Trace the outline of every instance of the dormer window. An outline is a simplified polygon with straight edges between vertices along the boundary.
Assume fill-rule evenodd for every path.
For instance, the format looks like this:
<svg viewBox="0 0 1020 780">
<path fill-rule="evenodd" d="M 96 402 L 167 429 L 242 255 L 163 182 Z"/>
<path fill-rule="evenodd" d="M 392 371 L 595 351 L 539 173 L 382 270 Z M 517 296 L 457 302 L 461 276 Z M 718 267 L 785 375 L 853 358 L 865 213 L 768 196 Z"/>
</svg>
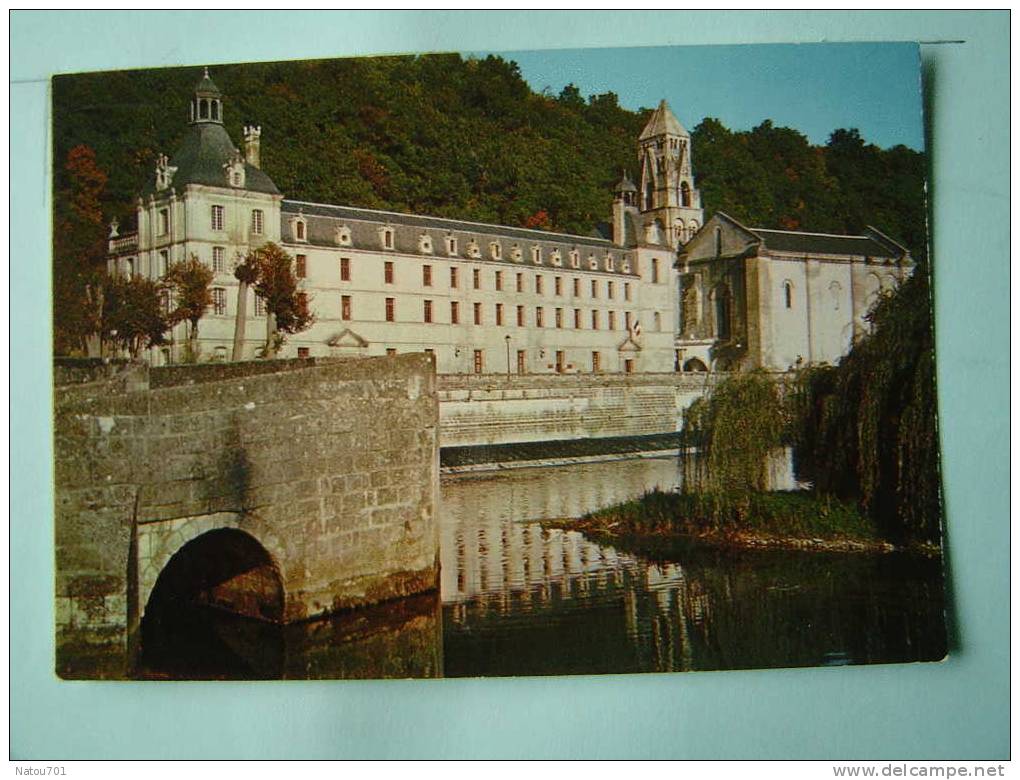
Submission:
<svg viewBox="0 0 1020 780">
<path fill-rule="evenodd" d="M 590 253 L 588 257 L 588 265 L 591 270 L 598 270 L 598 262 L 594 254 L 595 253 Z"/>
<path fill-rule="evenodd" d="M 571 267 L 576 268 L 580 268 L 580 254 L 578 250 L 572 249 L 569 254 Z"/>
<path fill-rule="evenodd" d="M 419 252 L 425 254 L 431 254 L 433 251 L 433 245 L 431 236 L 426 233 L 422 233 L 419 237 L 418 246 Z"/>
<path fill-rule="evenodd" d="M 612 255 L 607 253 L 605 260 L 605 270 L 610 271 L 615 271 L 615 263 L 614 259 Z"/>
<path fill-rule="evenodd" d="M 625 273 L 630 273 L 631 267 L 629 256 L 625 256 L 623 260 L 622 267 L 622 271 Z"/>
<path fill-rule="evenodd" d="M 477 258 L 481 256 L 479 244 L 476 240 L 472 239 L 468 244 L 467 249 L 468 255 L 473 258 Z"/>
<path fill-rule="evenodd" d="M 303 214 L 299 214 L 291 220 L 291 225 L 293 237 L 295 241 L 303 242 L 307 241 L 307 224 Z M 253 229 L 254 227 L 254 212 L 253 213 Z"/>
<path fill-rule="evenodd" d="M 458 248 L 457 238 L 451 235 L 447 235 L 446 240 L 446 244 L 447 254 L 451 256 L 455 256 L 457 254 Z"/>
<path fill-rule="evenodd" d="M 490 243 L 490 255 L 492 259 L 497 260 L 501 259 L 501 244 L 495 241 Z"/>
<path fill-rule="evenodd" d="M 511 252 L 511 256 L 512 260 L 516 262 L 520 262 L 523 258 L 523 254 L 522 250 L 519 245 L 515 243 L 512 248 Z"/>
<path fill-rule="evenodd" d="M 540 264 L 542 260 L 541 248 L 537 246 L 531 248 L 531 254 L 532 262 L 536 264 Z"/>
<path fill-rule="evenodd" d="M 394 249 L 395 243 L 395 232 L 393 228 L 388 226 L 379 228 L 380 243 L 383 249 L 390 250 Z"/>
<path fill-rule="evenodd" d="M 562 266 L 562 256 L 560 251 L 558 248 L 552 250 L 550 254 L 550 258 L 553 265 L 558 266 Z"/>
<path fill-rule="evenodd" d="M 223 166 L 229 185 L 236 188 L 244 187 L 245 183 L 245 169 L 243 159 L 235 152 L 229 161 Z"/>
<path fill-rule="evenodd" d="M 335 240 L 338 245 L 343 246 L 350 246 L 352 241 L 351 236 L 351 231 L 349 227 L 345 225 L 341 225 L 336 228 L 335 233 Z"/>
</svg>

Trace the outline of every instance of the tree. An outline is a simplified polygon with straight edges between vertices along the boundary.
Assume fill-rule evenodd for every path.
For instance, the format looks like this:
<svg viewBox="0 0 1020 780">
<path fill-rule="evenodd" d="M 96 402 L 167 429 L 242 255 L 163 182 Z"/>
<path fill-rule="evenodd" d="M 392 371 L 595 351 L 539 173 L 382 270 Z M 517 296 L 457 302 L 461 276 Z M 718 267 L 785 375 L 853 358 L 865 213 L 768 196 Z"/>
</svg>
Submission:
<svg viewBox="0 0 1020 780">
<path fill-rule="evenodd" d="M 170 325 L 175 325 L 180 322 L 188 322 L 186 362 L 195 362 L 198 358 L 198 322 L 212 303 L 212 296 L 210 285 L 214 277 L 214 272 L 193 254 L 186 259 L 176 262 L 171 265 L 163 279 L 163 287 L 170 291 L 175 305 L 169 316 Z"/>
<path fill-rule="evenodd" d="M 95 153 L 89 146 L 80 144 L 71 148 L 67 154 L 61 177 L 64 183 L 55 194 L 53 252 L 54 351 L 56 355 L 84 352 L 97 357 L 98 340 L 90 337 L 99 332 L 102 315 L 102 290 L 106 252 L 106 231 L 103 221 L 101 200 L 107 181 L 106 173 L 97 165 Z"/>
<path fill-rule="evenodd" d="M 264 301 L 267 312 L 267 330 L 263 356 L 267 358 L 275 357 L 285 338 L 284 334 L 292 334 L 305 330 L 313 324 L 314 318 L 310 310 L 308 295 L 298 290 L 298 281 L 293 269 L 294 259 L 279 246 L 269 241 L 253 253 L 258 270 L 255 291 Z"/>
<path fill-rule="evenodd" d="M 234 268 L 234 276 L 239 282 L 235 324 L 235 329 L 231 360 L 238 361 L 243 359 L 243 348 L 245 335 L 247 312 L 246 313 L 247 295 L 249 288 L 257 282 L 259 273 L 259 265 L 258 250 L 252 250 Z"/>
<path fill-rule="evenodd" d="M 102 288 L 104 301 L 102 333 L 104 337 L 129 353 L 132 359 L 137 359 L 142 349 L 165 344 L 165 334 L 169 327 L 169 322 L 163 311 L 160 300 L 161 288 L 156 282 L 139 276 L 116 276 L 107 278 Z"/>
</svg>

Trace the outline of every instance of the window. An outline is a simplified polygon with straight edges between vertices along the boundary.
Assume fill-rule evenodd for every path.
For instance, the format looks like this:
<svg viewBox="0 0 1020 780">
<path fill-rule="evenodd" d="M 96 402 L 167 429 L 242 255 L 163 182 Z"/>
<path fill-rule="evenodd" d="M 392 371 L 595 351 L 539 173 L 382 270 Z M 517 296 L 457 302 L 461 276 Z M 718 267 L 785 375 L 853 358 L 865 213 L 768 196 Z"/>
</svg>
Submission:
<svg viewBox="0 0 1020 780">
<path fill-rule="evenodd" d="M 452 256 L 457 254 L 457 239 L 451 236 L 447 236 L 446 241 L 447 253 Z"/>
<path fill-rule="evenodd" d="M 473 289 L 481 289 L 480 276 L 480 269 L 473 269 L 472 273 Z"/>
<path fill-rule="evenodd" d="M 262 317 L 266 315 L 266 311 L 265 302 L 263 298 L 255 294 L 255 299 L 254 312 L 256 317 Z"/>
<path fill-rule="evenodd" d="M 225 269 L 225 248 L 221 246 L 214 246 L 212 250 L 212 267 L 214 272 L 219 273 L 223 273 Z M 164 256 L 164 262 L 166 259 Z"/>
<path fill-rule="evenodd" d="M 607 296 L 610 300 L 615 298 L 615 285 L 613 281 L 607 281 Z"/>
<path fill-rule="evenodd" d="M 473 366 L 475 375 L 483 373 L 484 366 L 483 357 L 483 350 L 473 350 Z"/>
<path fill-rule="evenodd" d="M 579 268 L 580 264 L 580 254 L 578 250 L 572 250 L 569 254 L 571 267 L 575 268 Z"/>
<path fill-rule="evenodd" d="M 537 264 L 541 262 L 541 248 L 536 246 L 537 247 L 533 247 L 531 251 L 532 261 Z"/>
<path fill-rule="evenodd" d="M 498 292 L 503 290 L 503 271 L 495 271 L 495 288 Z"/>
<path fill-rule="evenodd" d="M 450 267 L 450 288 L 457 288 L 459 283 L 458 276 L 459 269 L 455 267 Z"/>
<path fill-rule="evenodd" d="M 159 211 L 158 218 L 158 235 L 163 236 L 167 235 L 169 232 L 169 226 L 170 222 L 169 217 L 169 209 L 164 208 Z"/>
<path fill-rule="evenodd" d="M 497 242 L 491 242 L 490 247 L 491 257 L 497 260 L 501 258 L 501 245 Z"/>
<path fill-rule="evenodd" d="M 564 311 L 560 308 L 555 308 L 555 328 L 562 328 L 563 326 L 562 322 L 563 318 L 562 315 Z"/>
<path fill-rule="evenodd" d="M 427 287 L 432 286 L 432 265 L 424 265 L 422 269 L 422 280 L 423 286 Z"/>
<path fill-rule="evenodd" d="M 224 207 L 219 205 L 213 205 L 211 208 L 211 229 L 215 231 L 222 231 L 224 228 Z"/>
<path fill-rule="evenodd" d="M 385 298 L 385 319 L 387 322 L 391 322 L 395 321 L 395 298 Z"/>
<path fill-rule="evenodd" d="M 624 317 L 624 321 L 626 331 L 631 331 L 632 319 L 632 314 L 630 311 L 626 311 Z"/>
<path fill-rule="evenodd" d="M 556 296 L 562 296 L 562 277 L 558 276 L 554 278 L 554 292 Z"/>
<path fill-rule="evenodd" d="M 598 280 L 592 278 L 591 283 L 591 296 L 594 300 L 598 298 Z"/>
<path fill-rule="evenodd" d="M 297 357 L 300 359 L 305 359 L 310 357 L 309 348 L 305 347 L 297 347 Z"/>
<path fill-rule="evenodd" d="M 164 276 L 168 273 L 169 267 L 169 250 L 160 250 L 159 254 L 160 262 L 160 275 Z M 214 248 L 213 259 L 213 270 L 216 271 L 222 272 L 222 257 L 221 259 L 221 267 L 216 267 L 216 248 Z"/>
<path fill-rule="evenodd" d="M 536 275 L 535 280 L 535 293 L 541 295 L 543 292 L 543 279 L 541 275 Z"/>
<path fill-rule="evenodd" d="M 580 280 L 577 278 L 573 278 L 573 285 L 572 283 L 573 291 L 573 297 L 580 297 Z"/>
<path fill-rule="evenodd" d="M 716 256 L 720 256 L 722 253 L 722 232 L 720 227 L 716 227 L 714 232 L 715 246 L 715 252 Z"/>
<path fill-rule="evenodd" d="M 476 301 L 473 305 L 473 320 L 475 325 L 482 325 L 482 304 Z"/>
<path fill-rule="evenodd" d="M 384 283 L 389 284 L 394 284 L 394 265 L 392 261 L 384 261 Z"/>
<path fill-rule="evenodd" d="M 433 250 L 432 238 L 427 234 L 423 233 L 419 236 L 418 247 L 420 252 L 426 254 L 431 254 Z"/>
<path fill-rule="evenodd" d="M 536 307 L 535 314 L 535 321 L 536 327 L 544 327 L 543 317 L 544 311 L 542 307 Z"/>
<path fill-rule="evenodd" d="M 580 309 L 574 309 L 574 329 L 582 329 L 582 318 Z"/>
<path fill-rule="evenodd" d="M 601 359 L 600 352 L 596 351 L 592 351 L 592 363 L 591 361 L 592 368 L 592 373 L 596 373 L 600 372 L 601 368 Z"/>
<path fill-rule="evenodd" d="M 423 321 L 426 323 L 431 323 L 433 320 L 433 304 L 432 300 L 425 299 L 423 303 Z"/>
<path fill-rule="evenodd" d="M 565 353 L 561 350 L 557 350 L 555 354 L 555 369 L 557 373 L 563 373 L 565 369 Z"/>
<path fill-rule="evenodd" d="M 213 288 L 212 291 L 213 313 L 216 315 L 226 315 L 226 290 L 223 288 Z"/>
<path fill-rule="evenodd" d="M 231 174 L 231 182 L 232 186 L 237 187 L 242 186 L 242 175 L 240 171 L 235 170 Z"/>
<path fill-rule="evenodd" d="M 390 357 L 395 356 L 397 355 L 397 351 L 396 348 L 386 348 L 386 356 Z"/>
<path fill-rule="evenodd" d="M 653 257 L 652 262 L 652 268 L 651 283 L 659 283 L 659 260 Z"/>
<path fill-rule="evenodd" d="M 523 305 L 518 305 L 516 308 L 516 319 L 518 327 L 525 327 L 525 314 Z"/>
<path fill-rule="evenodd" d="M 263 210 L 256 209 L 251 212 L 251 226 L 252 234 L 260 236 L 263 232 Z M 297 237 L 300 241 L 304 239 L 304 227 L 303 223 L 299 221 L 296 225 L 297 233 Z"/>
<path fill-rule="evenodd" d="M 793 284 L 789 281 L 784 281 L 783 285 L 784 303 L 786 309 L 791 309 L 793 301 Z"/>
<path fill-rule="evenodd" d="M 495 306 L 495 323 L 498 327 L 503 325 L 503 304 L 497 303 Z"/>
<path fill-rule="evenodd" d="M 616 330 L 616 312 L 611 310 L 608 314 L 608 330 Z"/>
<path fill-rule="evenodd" d="M 388 249 L 394 249 L 394 230 L 391 228 L 384 228 L 381 232 L 383 248 Z"/>
<path fill-rule="evenodd" d="M 599 310 L 592 310 L 591 315 L 591 324 L 594 331 L 599 329 Z"/>
<path fill-rule="evenodd" d="M 307 257 L 303 254 L 297 254 L 295 257 L 295 276 L 300 279 L 306 278 L 307 274 Z"/>
<path fill-rule="evenodd" d="M 339 263 L 340 281 L 351 281 L 350 262 L 350 258 L 345 257 L 341 257 Z"/>
<path fill-rule="evenodd" d="M 516 273 L 516 292 L 521 293 L 523 292 L 524 283 L 523 282 L 523 273 Z"/>
<path fill-rule="evenodd" d="M 450 305 L 451 309 L 451 324 L 459 324 L 459 303 L 456 301 L 452 301 Z"/>
<path fill-rule="evenodd" d="M 349 246 L 351 243 L 351 233 L 350 228 L 344 225 L 336 228 L 335 233 L 335 239 L 337 244 L 343 246 Z"/>
<path fill-rule="evenodd" d="M 526 374 L 526 350 L 517 350 L 516 356 L 517 370 L 517 374 Z"/>
<path fill-rule="evenodd" d="M 165 315 L 170 313 L 172 306 L 171 295 L 169 290 L 161 290 L 159 296 L 159 304 L 161 313 Z"/>
<path fill-rule="evenodd" d="M 607 253 L 605 260 L 605 267 L 607 271 L 615 271 L 615 264 L 613 256 Z"/>
<path fill-rule="evenodd" d="M 633 373 L 634 369 L 634 359 L 624 359 L 624 369 L 625 373 Z"/>
<path fill-rule="evenodd" d="M 520 262 L 523 258 L 523 254 L 521 249 L 518 244 L 515 243 L 511 250 L 511 259 L 516 262 Z"/>
<path fill-rule="evenodd" d="M 351 320 L 352 316 L 351 295 L 341 295 L 341 320 Z"/>
<path fill-rule="evenodd" d="M 631 300 L 631 286 L 629 282 L 625 282 L 624 285 L 624 298 L 627 302 Z"/>
<path fill-rule="evenodd" d="M 306 292 L 298 292 L 296 296 L 299 309 L 304 310 L 308 310 L 308 296 Z"/>
</svg>

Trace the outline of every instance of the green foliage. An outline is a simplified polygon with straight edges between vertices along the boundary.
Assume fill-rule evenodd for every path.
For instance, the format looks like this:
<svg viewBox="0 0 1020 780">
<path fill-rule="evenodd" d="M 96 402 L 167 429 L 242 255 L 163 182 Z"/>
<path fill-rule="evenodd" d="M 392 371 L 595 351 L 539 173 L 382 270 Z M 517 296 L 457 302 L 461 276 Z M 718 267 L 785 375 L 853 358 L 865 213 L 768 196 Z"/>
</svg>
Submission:
<svg viewBox="0 0 1020 780">
<path fill-rule="evenodd" d="M 694 402 L 685 413 L 682 432 L 686 445 L 698 448 L 696 453 L 685 453 L 684 491 L 724 497 L 746 503 L 755 492 L 768 490 L 768 458 L 783 446 L 786 427 L 786 412 L 775 379 L 763 372 L 756 371 L 728 377 L 716 386 L 709 395 Z"/>
<path fill-rule="evenodd" d="M 267 335 L 267 340 L 263 350 L 265 356 L 275 355 L 284 342 L 285 334 L 293 334 L 307 329 L 314 323 L 314 317 L 310 308 L 310 300 L 307 294 L 298 290 L 298 280 L 294 271 L 294 259 L 276 243 L 268 242 L 258 249 L 250 252 L 244 263 L 258 269 L 253 289 L 263 301 L 275 327 Z"/>
<path fill-rule="evenodd" d="M 740 534 L 787 539 L 818 538 L 828 540 L 838 539 L 873 540 L 877 538 L 875 526 L 852 504 L 832 497 L 804 492 L 758 492 L 739 500 L 727 493 L 669 493 L 653 490 L 630 502 L 590 513 L 581 519 L 581 527 L 611 531 L 613 535 L 675 535 L 723 537 Z"/>
<path fill-rule="evenodd" d="M 860 502 L 865 511 L 881 524 L 886 535 L 897 541 L 939 542 L 941 509 L 932 328 L 928 275 L 921 268 L 893 294 L 881 298 L 869 316 L 873 331 L 856 345 L 837 367 L 811 369 L 802 373 L 792 396 L 795 407 L 795 438 L 799 471 L 821 491 Z"/>
<path fill-rule="evenodd" d="M 103 338 L 128 352 L 132 358 L 137 358 L 142 349 L 165 344 L 165 334 L 169 327 L 169 323 L 162 310 L 160 303 L 160 287 L 156 282 L 137 276 L 115 276 L 107 278 L 104 285 Z"/>
</svg>

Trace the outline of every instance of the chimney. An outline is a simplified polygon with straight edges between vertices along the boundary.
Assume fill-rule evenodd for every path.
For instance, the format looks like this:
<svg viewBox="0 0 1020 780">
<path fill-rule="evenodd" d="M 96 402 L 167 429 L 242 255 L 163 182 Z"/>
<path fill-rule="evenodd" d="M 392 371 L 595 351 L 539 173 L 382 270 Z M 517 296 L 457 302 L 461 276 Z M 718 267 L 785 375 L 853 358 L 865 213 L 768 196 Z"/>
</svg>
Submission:
<svg viewBox="0 0 1020 780">
<path fill-rule="evenodd" d="M 260 140 L 261 130 L 260 126 L 245 126 L 243 131 L 245 150 L 245 158 L 246 162 L 256 168 L 260 168 Z"/>
</svg>

